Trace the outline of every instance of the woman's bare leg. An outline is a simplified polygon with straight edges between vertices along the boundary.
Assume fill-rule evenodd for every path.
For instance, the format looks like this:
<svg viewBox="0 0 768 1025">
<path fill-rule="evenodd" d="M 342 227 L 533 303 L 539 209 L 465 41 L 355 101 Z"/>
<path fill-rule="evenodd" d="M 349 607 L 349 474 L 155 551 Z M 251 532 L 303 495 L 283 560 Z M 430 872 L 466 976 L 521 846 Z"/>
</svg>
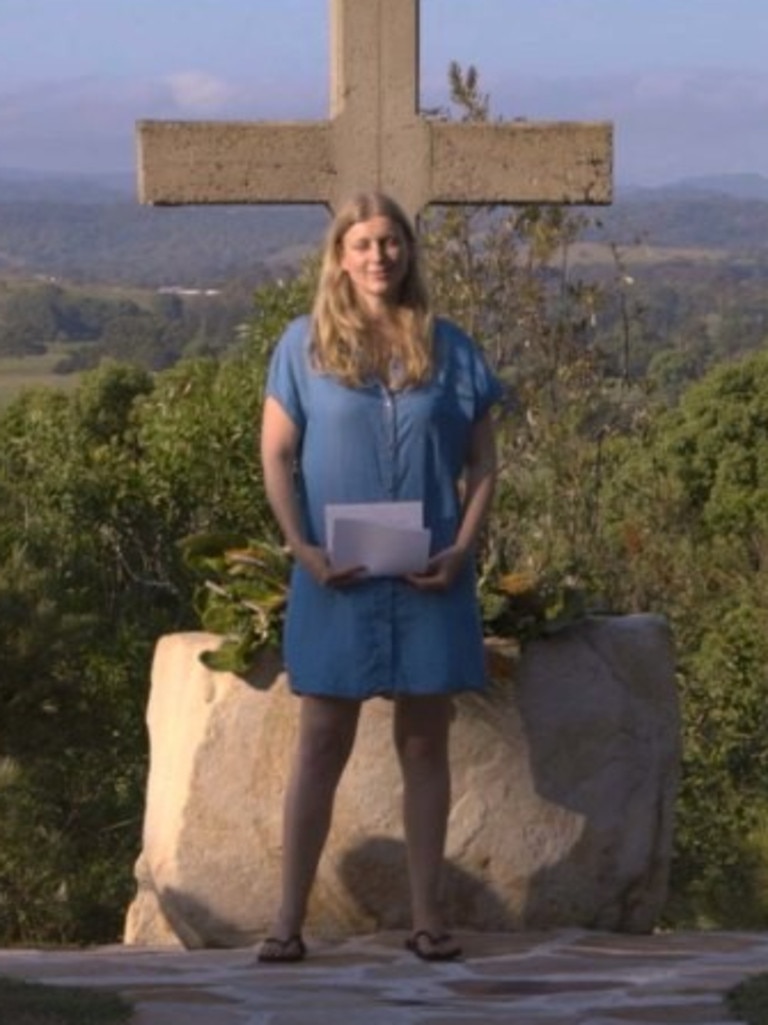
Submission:
<svg viewBox="0 0 768 1025">
<path fill-rule="evenodd" d="M 310 892 L 330 826 L 334 799 L 338 783 L 353 746 L 360 709 L 359 702 L 331 698 L 302 696 L 298 743 L 284 804 L 283 837 L 282 894 L 273 934 L 279 939 L 284 940 L 301 932 Z"/>
<path fill-rule="evenodd" d="M 446 695 L 396 698 L 394 731 L 396 747 L 403 775 L 404 789 L 404 821 L 411 892 L 413 934 L 425 931 L 437 938 L 445 932 L 440 903 L 440 886 L 450 801 L 450 774 L 448 754 L 449 729 L 453 713 L 452 699 Z"/>
</svg>

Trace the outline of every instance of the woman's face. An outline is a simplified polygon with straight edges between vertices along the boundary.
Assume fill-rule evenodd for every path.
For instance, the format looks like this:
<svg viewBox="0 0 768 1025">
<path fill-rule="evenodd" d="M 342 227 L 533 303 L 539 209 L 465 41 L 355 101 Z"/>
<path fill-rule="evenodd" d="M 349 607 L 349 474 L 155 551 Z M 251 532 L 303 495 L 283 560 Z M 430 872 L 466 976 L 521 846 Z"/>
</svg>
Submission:
<svg viewBox="0 0 768 1025">
<path fill-rule="evenodd" d="M 407 272 L 409 255 L 407 239 L 399 225 L 388 217 L 379 215 L 352 225 L 342 238 L 341 267 L 347 274 L 361 301 L 368 306 L 392 303 L 398 298 L 400 288 Z"/>
</svg>

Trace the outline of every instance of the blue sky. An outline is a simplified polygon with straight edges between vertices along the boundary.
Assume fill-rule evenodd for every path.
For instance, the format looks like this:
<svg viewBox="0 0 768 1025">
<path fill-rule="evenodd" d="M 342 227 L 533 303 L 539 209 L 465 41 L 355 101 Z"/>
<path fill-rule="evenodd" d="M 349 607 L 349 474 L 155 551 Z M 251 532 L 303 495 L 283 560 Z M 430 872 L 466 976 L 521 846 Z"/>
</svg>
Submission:
<svg viewBox="0 0 768 1025">
<path fill-rule="evenodd" d="M 475 64 L 496 116 L 553 119 L 613 120 L 616 132 L 616 174 L 621 183 L 657 184 L 696 174 L 753 172 L 768 175 L 768 0 L 421 0 L 421 102 L 426 109 L 447 104 L 447 63 Z M 328 105 L 328 0 L 0 0 L 0 168 L 78 171 L 122 171 L 133 167 L 133 125 L 140 118 L 314 119 L 326 116 Z"/>
</svg>

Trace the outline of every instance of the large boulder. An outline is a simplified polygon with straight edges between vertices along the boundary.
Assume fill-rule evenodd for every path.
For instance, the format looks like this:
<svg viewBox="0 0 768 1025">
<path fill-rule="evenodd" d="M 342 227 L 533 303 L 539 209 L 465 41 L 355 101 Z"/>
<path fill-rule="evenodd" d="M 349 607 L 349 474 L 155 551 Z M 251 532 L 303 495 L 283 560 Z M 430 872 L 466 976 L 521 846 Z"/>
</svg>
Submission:
<svg viewBox="0 0 768 1025">
<path fill-rule="evenodd" d="M 530 930 L 567 925 L 643 933 L 653 928 L 665 899 L 680 756 L 680 726 L 671 641 L 665 621 L 657 616 L 589 618 L 527 645 L 521 654 L 494 652 L 497 680 L 486 695 L 461 695 L 452 734 L 453 800 L 449 825 L 444 896 L 452 925 L 475 930 Z M 279 888 L 282 799 L 295 740 L 298 700 L 291 696 L 275 655 L 264 655 L 254 681 L 207 670 L 198 656 L 218 643 L 211 634 L 191 633 L 164 636 L 156 647 L 148 712 L 150 767 L 142 852 L 137 867 L 138 893 L 128 913 L 125 942 L 136 944 L 181 943 L 188 947 L 251 945 L 269 929 Z M 355 749 L 338 791 L 331 834 L 321 864 L 307 921 L 309 931 L 334 934 L 408 927 L 407 882 L 401 824 L 401 781 L 391 739 L 392 703 L 378 698 L 364 705 Z"/>
</svg>

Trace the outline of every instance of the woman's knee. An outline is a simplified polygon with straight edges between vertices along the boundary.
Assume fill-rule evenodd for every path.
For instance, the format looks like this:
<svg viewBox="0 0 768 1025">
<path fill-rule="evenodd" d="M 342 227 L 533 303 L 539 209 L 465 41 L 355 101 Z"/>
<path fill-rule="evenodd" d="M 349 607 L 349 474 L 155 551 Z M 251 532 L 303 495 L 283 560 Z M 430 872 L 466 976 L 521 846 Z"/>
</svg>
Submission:
<svg viewBox="0 0 768 1025">
<path fill-rule="evenodd" d="M 300 723 L 298 754 L 303 769 L 323 777 L 340 773 L 349 758 L 355 738 L 359 707 L 352 703 L 337 701 L 333 699 L 308 699 L 304 698 Z"/>
<path fill-rule="evenodd" d="M 450 698 L 439 696 L 434 697 L 400 699 L 396 705 L 394 735 L 396 749 L 401 762 L 405 765 L 440 764 L 447 762 L 449 729 L 453 713 L 453 706 Z"/>
</svg>

